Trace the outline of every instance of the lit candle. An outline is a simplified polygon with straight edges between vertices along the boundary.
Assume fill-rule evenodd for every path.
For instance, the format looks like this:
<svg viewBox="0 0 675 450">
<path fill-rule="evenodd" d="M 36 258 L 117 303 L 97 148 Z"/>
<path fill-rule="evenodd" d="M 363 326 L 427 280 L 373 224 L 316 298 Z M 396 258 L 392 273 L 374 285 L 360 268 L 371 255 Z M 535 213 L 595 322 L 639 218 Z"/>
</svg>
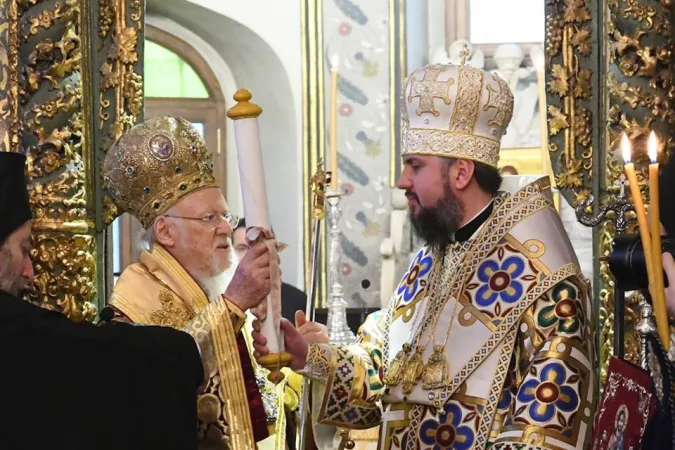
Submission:
<svg viewBox="0 0 675 450">
<path fill-rule="evenodd" d="M 338 171 L 337 148 L 337 96 L 338 70 L 339 60 L 336 54 L 331 59 L 331 81 L 330 104 L 330 126 L 329 130 L 330 144 L 330 159 L 331 181 L 331 190 L 337 191 L 338 187 Z"/>
<path fill-rule="evenodd" d="M 648 152 L 651 163 L 649 166 L 650 219 L 651 248 L 652 250 L 654 283 L 651 287 L 652 300 L 655 314 L 658 332 L 666 351 L 669 349 L 670 342 L 669 331 L 668 317 L 665 299 L 665 294 L 663 272 L 661 257 L 660 212 L 659 214 L 659 170 L 657 150 L 657 141 L 655 133 L 651 131 L 648 143 Z"/>
<path fill-rule="evenodd" d="M 631 161 L 631 145 L 627 137 L 624 132 L 622 137 L 621 144 L 622 155 L 625 162 L 624 169 L 626 175 L 637 217 L 639 230 L 645 256 L 645 262 L 650 286 L 654 286 L 653 265 L 653 260 L 651 242 L 644 204 L 642 200 L 640 189 L 637 178 L 634 165 Z"/>
</svg>

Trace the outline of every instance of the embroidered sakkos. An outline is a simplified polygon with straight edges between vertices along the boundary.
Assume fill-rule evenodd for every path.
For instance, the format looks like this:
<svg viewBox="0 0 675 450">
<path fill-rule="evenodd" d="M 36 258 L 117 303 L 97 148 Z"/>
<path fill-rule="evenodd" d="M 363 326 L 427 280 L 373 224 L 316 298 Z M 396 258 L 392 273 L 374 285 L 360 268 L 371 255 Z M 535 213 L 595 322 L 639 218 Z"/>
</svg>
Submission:
<svg viewBox="0 0 675 450">
<path fill-rule="evenodd" d="M 317 420 L 323 424 L 352 429 L 363 429 L 381 425 L 380 449 L 484 449 L 570 449 L 586 448 L 590 438 L 590 426 L 593 415 L 594 376 L 588 287 L 558 215 L 552 205 L 549 182 L 543 178 L 512 195 L 502 194 L 495 199 L 492 214 L 470 240 L 452 245 L 443 256 L 426 247 L 418 252 L 394 295 L 386 313 L 363 327 L 359 344 L 345 347 L 311 344 L 306 373 L 325 388 Z"/>
</svg>

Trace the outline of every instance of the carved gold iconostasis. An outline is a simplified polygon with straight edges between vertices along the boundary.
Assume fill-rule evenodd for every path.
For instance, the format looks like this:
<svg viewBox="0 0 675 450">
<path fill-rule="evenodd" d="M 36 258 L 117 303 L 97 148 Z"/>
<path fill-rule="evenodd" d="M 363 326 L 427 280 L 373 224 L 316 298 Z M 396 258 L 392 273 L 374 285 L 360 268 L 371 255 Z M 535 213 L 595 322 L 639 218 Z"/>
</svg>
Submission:
<svg viewBox="0 0 675 450">
<path fill-rule="evenodd" d="M 142 78 L 139 65 L 143 38 L 144 4 L 142 0 L 1 0 L 0 6 L 0 60 L 2 64 L 1 99 L 2 151 L 24 152 L 28 158 L 27 173 L 30 179 L 30 200 L 34 215 L 32 256 L 36 273 L 36 289 L 29 299 L 44 307 L 60 311 L 75 321 L 93 320 L 111 282 L 106 266 L 107 250 L 106 227 L 116 215 L 115 207 L 103 194 L 101 187 L 100 163 L 109 144 L 141 117 L 143 106 Z"/>
<path fill-rule="evenodd" d="M 673 8 L 671 0 L 612 0 L 602 1 L 566 0 L 561 2 L 546 1 L 547 105 L 550 154 L 557 185 L 570 203 L 576 205 L 592 196 L 597 200 L 586 208 L 587 214 L 597 210 L 598 203 L 614 202 L 618 191 L 617 181 L 623 172 L 623 161 L 614 158 L 621 132 L 626 131 L 631 139 L 645 135 L 652 129 L 666 142 L 667 152 L 672 151 L 673 141 L 671 135 L 675 118 L 673 111 L 673 65 L 672 58 Z M 615 232 L 614 222 L 609 218 L 595 229 L 594 237 L 596 273 L 594 288 L 598 329 L 599 359 L 602 380 L 606 375 L 607 362 L 612 353 L 614 284 L 607 262 L 599 259 L 609 254 Z M 628 297 L 625 310 L 626 323 L 625 350 L 627 359 L 638 361 L 639 341 L 633 329 L 638 319 L 634 297 Z M 646 156 L 643 150 L 634 157 L 640 171 L 639 179 L 645 196 Z"/>
</svg>

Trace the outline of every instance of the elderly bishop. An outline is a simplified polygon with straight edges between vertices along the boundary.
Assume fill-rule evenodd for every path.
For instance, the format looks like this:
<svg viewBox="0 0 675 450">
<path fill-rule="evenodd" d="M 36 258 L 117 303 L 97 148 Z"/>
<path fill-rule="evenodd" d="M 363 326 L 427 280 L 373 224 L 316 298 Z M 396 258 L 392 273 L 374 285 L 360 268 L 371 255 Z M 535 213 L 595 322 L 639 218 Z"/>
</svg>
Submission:
<svg viewBox="0 0 675 450">
<path fill-rule="evenodd" d="M 359 343 L 347 347 L 306 343 L 288 322 L 283 323 L 288 352 L 293 353 L 293 366 L 315 382 L 314 398 L 320 402 L 315 418 L 320 424 L 347 429 L 365 429 L 380 425 L 380 449 L 581 449 L 588 445 L 593 414 L 594 382 L 589 292 L 571 245 L 553 204 L 549 181 L 544 177 L 511 194 L 500 191 L 501 177 L 498 171 L 500 140 L 512 117 L 513 97 L 505 80 L 463 63 L 459 65 L 432 65 L 414 71 L 406 82 L 403 95 L 402 142 L 403 170 L 397 185 L 406 192 L 411 220 L 417 234 L 427 243 L 417 253 L 381 318 L 364 329 Z M 261 355 L 267 352 L 264 337 L 254 331 L 254 346 Z M 319 439 L 322 426 L 315 427 Z"/>
<path fill-rule="evenodd" d="M 198 425 L 196 429 L 201 449 L 225 449 L 284 448 L 284 430 L 283 385 L 276 387 L 270 383 L 250 355 L 249 343 L 243 330 L 247 325 L 247 311 L 265 299 L 270 289 L 269 252 L 264 242 L 254 245 L 234 270 L 231 237 L 238 220 L 231 213 L 213 174 L 211 156 L 202 138 L 190 122 L 180 118 L 157 117 L 133 127 L 108 151 L 104 165 L 104 179 L 107 189 L 121 208 L 139 219 L 146 232 L 147 250 L 143 251 L 139 262 L 126 268 L 117 282 L 109 303 L 112 320 L 167 326 L 188 331 L 197 338 L 210 373 L 210 380 L 198 400 Z"/>
</svg>

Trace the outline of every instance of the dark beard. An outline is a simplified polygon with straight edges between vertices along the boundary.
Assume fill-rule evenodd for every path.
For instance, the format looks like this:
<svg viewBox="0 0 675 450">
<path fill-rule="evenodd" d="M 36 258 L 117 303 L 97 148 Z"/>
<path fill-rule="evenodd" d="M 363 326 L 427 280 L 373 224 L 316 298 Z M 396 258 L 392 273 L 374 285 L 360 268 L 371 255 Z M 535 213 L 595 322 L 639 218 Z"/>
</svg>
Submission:
<svg viewBox="0 0 675 450">
<path fill-rule="evenodd" d="M 415 233 L 418 237 L 426 242 L 426 244 L 435 249 L 441 250 L 448 246 L 453 240 L 454 235 L 459 228 L 461 219 L 464 212 L 464 206 L 458 198 L 454 195 L 447 179 L 443 179 L 444 185 L 444 196 L 432 207 L 424 207 L 420 205 L 418 213 L 414 215 L 411 210 L 409 215 Z"/>
</svg>

